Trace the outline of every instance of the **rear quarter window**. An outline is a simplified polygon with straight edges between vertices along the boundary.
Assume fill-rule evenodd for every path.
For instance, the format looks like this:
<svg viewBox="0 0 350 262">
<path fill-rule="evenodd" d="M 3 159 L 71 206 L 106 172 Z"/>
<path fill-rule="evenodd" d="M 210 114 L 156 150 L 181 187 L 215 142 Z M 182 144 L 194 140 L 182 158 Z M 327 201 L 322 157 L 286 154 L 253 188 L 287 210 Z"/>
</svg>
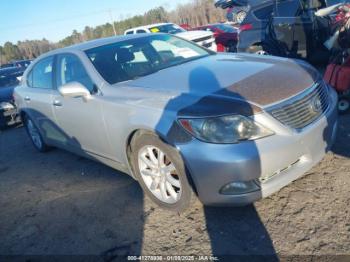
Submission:
<svg viewBox="0 0 350 262">
<path fill-rule="evenodd" d="M 32 83 L 31 87 L 35 88 L 48 89 L 52 89 L 53 87 L 53 66 L 54 58 L 52 57 L 48 57 L 43 59 L 36 64 L 32 70 L 30 74 L 32 74 Z"/>
</svg>

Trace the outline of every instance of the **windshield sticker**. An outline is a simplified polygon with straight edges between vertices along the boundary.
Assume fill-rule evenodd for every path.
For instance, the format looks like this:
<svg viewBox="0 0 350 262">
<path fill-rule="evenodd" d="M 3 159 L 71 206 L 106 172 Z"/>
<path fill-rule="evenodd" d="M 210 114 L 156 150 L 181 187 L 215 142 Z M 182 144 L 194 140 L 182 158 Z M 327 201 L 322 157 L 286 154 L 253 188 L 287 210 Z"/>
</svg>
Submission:
<svg viewBox="0 0 350 262">
<path fill-rule="evenodd" d="M 152 28 L 149 30 L 153 33 L 158 33 L 160 30 L 157 28 Z"/>
<path fill-rule="evenodd" d="M 176 56 L 182 56 L 184 58 L 189 58 L 199 56 L 200 54 L 193 50 L 189 48 L 179 48 L 174 52 L 176 52 Z"/>
</svg>

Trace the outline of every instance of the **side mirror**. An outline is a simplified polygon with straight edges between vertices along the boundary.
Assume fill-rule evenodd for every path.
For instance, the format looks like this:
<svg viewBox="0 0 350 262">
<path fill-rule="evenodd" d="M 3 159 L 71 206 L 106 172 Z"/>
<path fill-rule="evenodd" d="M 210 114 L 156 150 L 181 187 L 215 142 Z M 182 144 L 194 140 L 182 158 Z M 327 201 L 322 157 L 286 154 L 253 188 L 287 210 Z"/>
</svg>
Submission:
<svg viewBox="0 0 350 262">
<path fill-rule="evenodd" d="M 70 82 L 58 88 L 58 90 L 63 97 L 69 97 L 76 98 L 81 97 L 86 101 L 90 99 L 91 97 L 90 91 L 83 85 L 81 83 L 77 82 Z"/>
</svg>

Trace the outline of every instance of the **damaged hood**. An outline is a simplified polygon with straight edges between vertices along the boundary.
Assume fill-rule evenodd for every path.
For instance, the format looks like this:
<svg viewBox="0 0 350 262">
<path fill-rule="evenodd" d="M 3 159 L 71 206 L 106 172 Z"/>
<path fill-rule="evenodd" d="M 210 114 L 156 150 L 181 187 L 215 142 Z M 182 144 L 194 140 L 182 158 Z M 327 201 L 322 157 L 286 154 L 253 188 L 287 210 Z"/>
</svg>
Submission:
<svg viewBox="0 0 350 262">
<path fill-rule="evenodd" d="M 230 113 L 226 110 L 240 111 L 246 104 L 248 111 L 258 111 L 267 106 L 289 98 L 312 86 L 320 77 L 317 71 L 310 65 L 302 61 L 274 57 L 243 54 L 217 54 L 161 70 L 153 74 L 125 83 L 129 87 L 141 88 L 143 95 L 148 96 L 156 104 L 162 100 L 165 104 L 171 100 L 177 102 L 172 104 L 172 110 L 182 111 L 185 107 L 186 115 Z"/>
</svg>

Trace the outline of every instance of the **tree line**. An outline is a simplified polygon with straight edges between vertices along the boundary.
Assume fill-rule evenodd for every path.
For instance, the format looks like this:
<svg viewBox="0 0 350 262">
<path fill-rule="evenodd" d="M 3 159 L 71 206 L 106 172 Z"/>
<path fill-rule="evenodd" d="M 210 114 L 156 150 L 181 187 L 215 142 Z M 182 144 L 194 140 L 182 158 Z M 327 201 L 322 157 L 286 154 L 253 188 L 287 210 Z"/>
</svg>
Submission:
<svg viewBox="0 0 350 262">
<path fill-rule="evenodd" d="M 114 27 L 117 34 L 120 35 L 124 33 L 124 31 L 130 28 L 154 23 L 169 22 L 173 22 L 179 24 L 187 24 L 193 27 L 211 23 L 220 22 L 225 20 L 225 12 L 221 9 L 216 9 L 214 5 L 214 0 L 192 0 L 191 2 L 178 5 L 173 11 L 167 11 L 163 6 L 152 9 L 141 15 L 137 15 L 114 22 Z M 7 42 L 2 46 L 0 46 L 0 65 L 14 60 L 33 59 L 44 53 L 54 49 L 59 48 L 86 41 L 115 35 L 112 23 L 108 23 L 94 27 L 86 26 L 82 32 L 78 32 L 77 30 L 73 30 L 72 34 L 56 43 L 52 43 L 46 39 L 38 40 L 31 40 L 19 41 L 16 43 Z"/>
</svg>

